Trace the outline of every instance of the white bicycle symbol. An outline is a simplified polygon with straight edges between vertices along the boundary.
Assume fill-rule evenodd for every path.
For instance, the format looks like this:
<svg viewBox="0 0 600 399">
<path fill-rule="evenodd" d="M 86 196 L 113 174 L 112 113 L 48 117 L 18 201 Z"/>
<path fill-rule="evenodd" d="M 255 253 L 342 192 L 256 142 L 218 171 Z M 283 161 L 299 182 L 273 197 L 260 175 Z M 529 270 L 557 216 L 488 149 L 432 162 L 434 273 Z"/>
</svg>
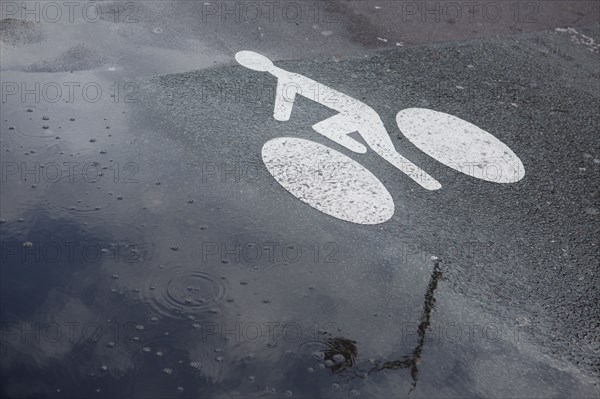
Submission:
<svg viewBox="0 0 600 399">
<path fill-rule="evenodd" d="M 378 224 L 387 221 L 394 213 L 394 203 L 390 193 L 373 174 L 357 162 L 333 149 L 309 140 L 290 137 L 281 137 L 267 141 L 262 148 L 262 158 L 268 170 L 278 183 L 293 195 L 319 211 L 339 219 L 361 224 Z M 427 190 L 439 190 L 442 186 L 436 179 L 397 152 L 381 119 L 377 112 L 362 102 L 302 75 L 284 70 L 274 65 L 270 59 L 258 53 L 250 51 L 240 51 L 235 56 L 238 63 L 252 70 L 269 73 L 278 78 L 273 117 L 279 121 L 288 121 L 298 94 L 335 110 L 337 114 L 311 126 L 315 131 L 353 152 L 362 154 L 367 153 L 367 147 L 348 135 L 356 132 L 373 151 Z M 524 166 L 519 158 L 512 150 L 493 135 L 470 123 L 452 115 L 424 108 L 410 108 L 399 111 L 395 119 L 400 130 L 415 146 L 444 165 L 475 178 L 497 183 L 515 183 L 525 176 Z M 336 170 L 336 178 L 331 181 L 324 180 L 316 184 L 313 173 L 304 173 L 305 170 L 321 173 L 314 165 L 344 165 Z M 296 172 L 290 174 L 290 164 Z"/>
</svg>

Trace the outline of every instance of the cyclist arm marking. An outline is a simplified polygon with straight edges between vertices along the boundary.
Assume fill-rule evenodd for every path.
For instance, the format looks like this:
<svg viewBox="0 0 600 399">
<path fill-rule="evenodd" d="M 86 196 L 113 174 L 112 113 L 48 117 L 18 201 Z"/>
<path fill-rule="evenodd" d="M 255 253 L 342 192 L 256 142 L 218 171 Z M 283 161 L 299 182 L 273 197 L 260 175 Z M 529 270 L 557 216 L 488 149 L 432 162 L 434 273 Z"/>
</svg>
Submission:
<svg viewBox="0 0 600 399">
<path fill-rule="evenodd" d="M 275 120 L 282 121 L 287 121 L 290 119 L 297 93 L 295 86 L 287 85 L 283 82 L 283 79 L 278 79 L 275 101 L 274 111 L 273 116 Z"/>
</svg>

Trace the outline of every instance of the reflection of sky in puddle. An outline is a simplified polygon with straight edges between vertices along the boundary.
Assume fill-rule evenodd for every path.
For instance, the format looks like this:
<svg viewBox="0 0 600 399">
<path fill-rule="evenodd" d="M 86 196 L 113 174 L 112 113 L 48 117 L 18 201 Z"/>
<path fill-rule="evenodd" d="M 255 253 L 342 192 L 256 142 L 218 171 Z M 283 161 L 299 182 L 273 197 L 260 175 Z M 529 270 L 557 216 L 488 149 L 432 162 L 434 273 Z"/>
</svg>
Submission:
<svg viewBox="0 0 600 399">
<path fill-rule="evenodd" d="M 3 162 L 28 165 L 71 162 L 99 167 L 103 176 L 91 176 L 79 169 L 55 182 L 45 177 L 34 183 L 10 175 L 2 185 L 2 237 L 3 249 L 2 276 L 2 371 L 5 393 L 113 397 L 262 395 L 326 397 L 409 395 L 416 397 L 449 396 L 541 396 L 590 395 L 592 390 L 578 374 L 539 354 L 535 348 L 509 334 L 506 325 L 445 286 L 442 273 L 425 255 L 408 258 L 394 233 L 362 226 L 349 230 L 279 195 L 278 188 L 263 175 L 258 181 L 204 173 L 209 162 L 260 162 L 258 149 L 265 137 L 248 137 L 234 128 L 235 120 L 226 121 L 220 135 L 204 135 L 198 121 L 188 120 L 186 127 L 197 141 L 174 139 L 173 131 L 153 123 L 165 109 L 157 108 L 157 117 L 144 105 L 116 103 L 109 97 L 98 103 L 53 104 L 29 112 L 19 104 L 6 103 L 2 126 Z M 44 124 L 63 126 L 59 139 L 39 140 Z M 88 72 L 69 76 L 79 80 L 106 81 Z M 215 146 L 225 141 L 238 144 L 216 155 Z M 55 261 L 50 261 L 56 247 L 61 252 Z M 196 116 L 200 122 L 209 105 Z M 134 169 L 124 169 L 128 163 L 136 164 Z M 39 118 L 39 127 L 28 118 Z M 256 259 L 256 247 L 263 248 Z"/>
</svg>

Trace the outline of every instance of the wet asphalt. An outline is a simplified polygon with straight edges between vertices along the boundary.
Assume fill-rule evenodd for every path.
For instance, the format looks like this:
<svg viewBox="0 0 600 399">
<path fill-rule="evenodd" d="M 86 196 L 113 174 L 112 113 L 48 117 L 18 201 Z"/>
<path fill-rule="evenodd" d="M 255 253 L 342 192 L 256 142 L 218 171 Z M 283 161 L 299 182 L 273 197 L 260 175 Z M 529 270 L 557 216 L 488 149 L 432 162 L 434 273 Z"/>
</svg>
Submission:
<svg viewBox="0 0 600 399">
<path fill-rule="evenodd" d="M 32 24 L 2 20 L 2 234 L 2 396 L 111 397 L 243 397 L 264 395 L 302 397 L 583 397 L 598 396 L 599 329 L 600 143 L 598 139 L 600 82 L 598 6 L 591 2 L 538 2 L 515 17 L 508 5 L 498 23 L 461 21 L 426 23 L 413 14 L 412 2 L 293 3 L 312 17 L 298 21 L 284 17 L 260 24 L 223 19 L 220 2 L 141 2 L 104 15 L 107 20 Z M 330 146 L 358 161 L 380 179 L 392 194 L 397 209 L 392 219 L 379 226 L 360 226 L 329 217 L 297 200 L 274 181 L 263 166 L 259 153 L 266 140 L 282 136 L 305 138 Z M 330 110 L 306 99 L 299 99 L 288 123 L 272 119 L 274 77 L 237 66 L 232 56 L 241 49 L 263 52 L 287 70 L 300 73 L 365 102 L 379 113 L 398 151 L 438 179 L 444 188 L 428 193 L 375 155 L 355 155 L 317 135 L 310 126 L 332 114 Z M 422 107 L 450 113 L 480 126 L 507 144 L 522 159 L 527 175 L 516 184 L 504 185 L 474 179 L 444 167 L 412 145 L 395 126 L 395 113 L 408 107 Z M 43 249 L 67 243 L 101 247 L 104 253 L 92 261 L 80 248 L 52 263 Z M 74 170 L 55 181 L 47 173 L 50 163 L 69 164 Z M 41 328 L 54 322 L 60 326 L 63 336 L 53 341 Z M 40 83 L 39 99 L 21 95 L 22 85 Z M 92 323 L 103 328 L 93 339 L 79 330 Z M 62 89 L 59 101 L 53 101 L 51 88 Z M 74 326 L 74 341 L 67 338 L 67 326 Z M 254 340 L 256 324 L 262 335 Z"/>
</svg>

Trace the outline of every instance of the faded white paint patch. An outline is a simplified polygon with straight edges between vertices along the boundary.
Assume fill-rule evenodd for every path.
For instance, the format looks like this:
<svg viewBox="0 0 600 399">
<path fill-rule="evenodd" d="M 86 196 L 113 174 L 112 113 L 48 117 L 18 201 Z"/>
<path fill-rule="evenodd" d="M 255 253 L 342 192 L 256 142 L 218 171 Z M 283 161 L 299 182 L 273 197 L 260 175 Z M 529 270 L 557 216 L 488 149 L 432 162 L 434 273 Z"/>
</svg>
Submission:
<svg viewBox="0 0 600 399">
<path fill-rule="evenodd" d="M 382 223 L 391 218 L 394 213 L 394 202 L 389 192 L 373 174 L 352 159 L 335 150 L 312 141 L 296 138 L 282 137 L 270 140 L 262 147 L 262 158 L 268 170 L 279 184 L 296 197 L 325 214 L 350 222 L 369 225 Z"/>
<path fill-rule="evenodd" d="M 600 48 L 600 44 L 595 42 L 595 40 L 591 37 L 579 32 L 575 29 L 571 27 L 565 28 L 556 28 L 555 31 L 563 33 L 568 33 L 571 37 L 572 42 L 578 44 L 582 44 L 587 46 L 589 51 L 598 52 Z"/>
<path fill-rule="evenodd" d="M 476 126 L 457 117 L 441 112 L 420 108 L 409 108 L 401 111 L 397 114 L 396 119 L 399 129 L 412 143 L 430 156 L 447 166 L 458 171 L 483 180 L 499 183 L 513 183 L 522 179 L 526 173 L 524 167 L 518 156 L 505 144 L 491 134 Z"/>
</svg>

